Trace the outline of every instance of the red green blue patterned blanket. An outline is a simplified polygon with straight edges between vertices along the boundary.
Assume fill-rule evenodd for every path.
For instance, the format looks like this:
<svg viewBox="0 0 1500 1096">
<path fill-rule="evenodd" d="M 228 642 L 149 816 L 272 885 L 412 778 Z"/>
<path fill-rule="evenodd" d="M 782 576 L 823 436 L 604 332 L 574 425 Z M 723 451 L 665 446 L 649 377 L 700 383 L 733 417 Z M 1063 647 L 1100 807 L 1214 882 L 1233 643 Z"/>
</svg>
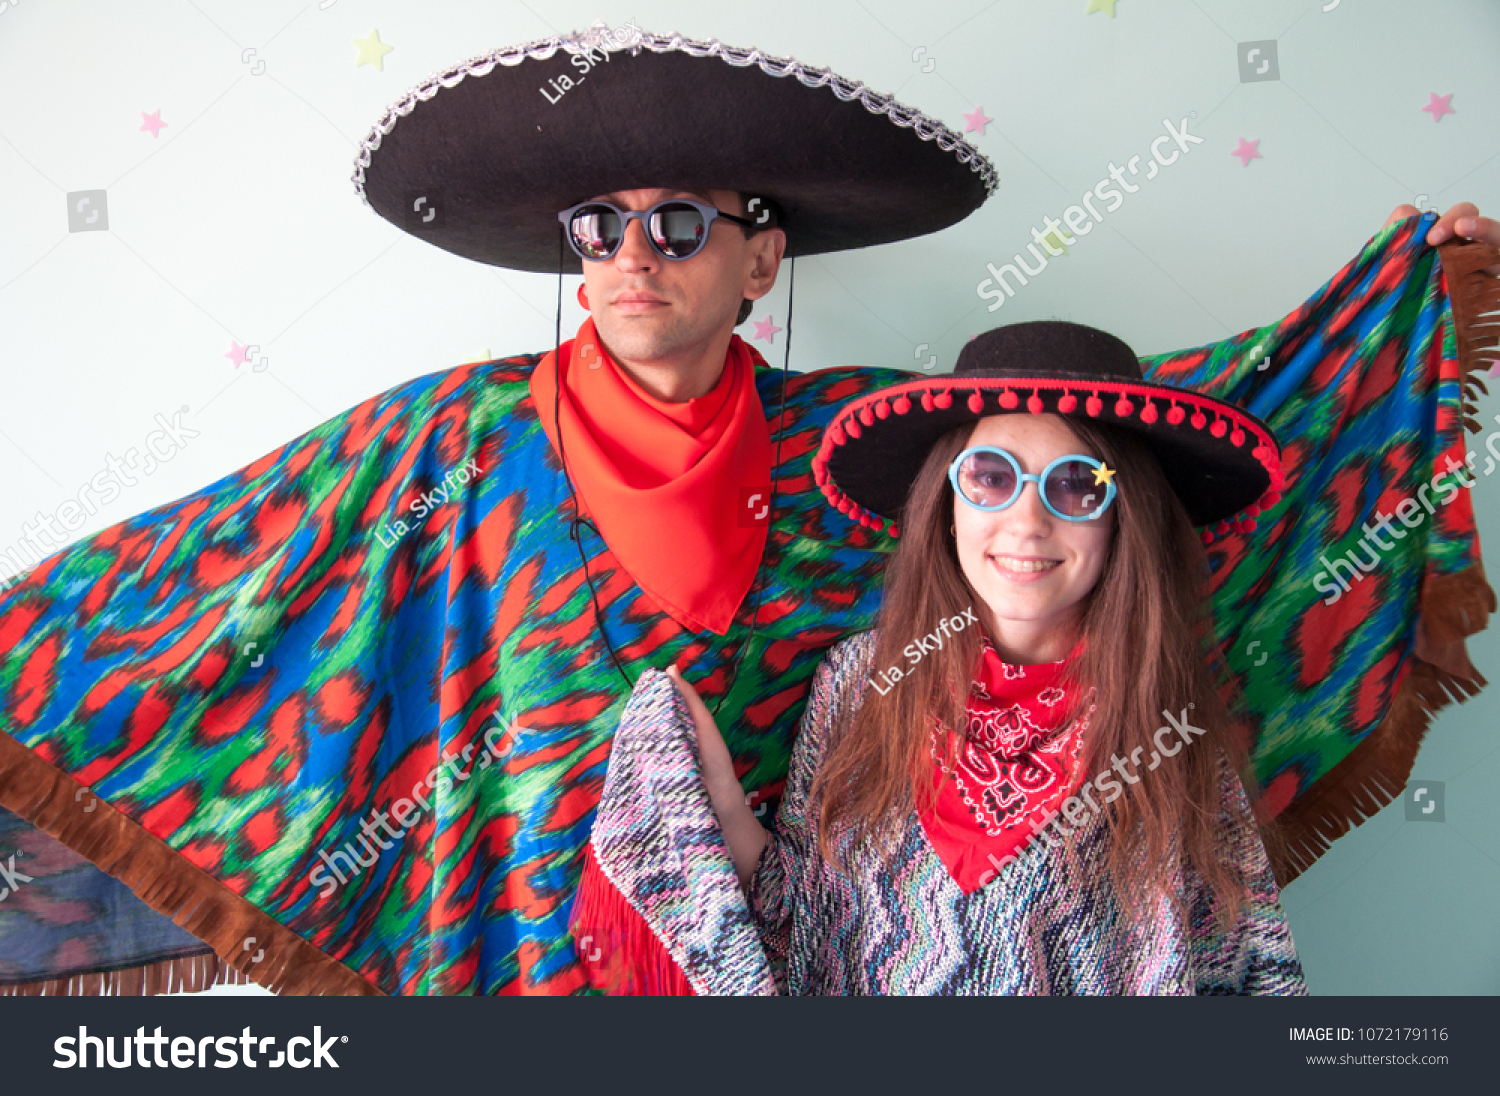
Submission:
<svg viewBox="0 0 1500 1096">
<path fill-rule="evenodd" d="M 649 602 L 574 508 L 526 388 L 535 356 L 473 365 L 416 379 L 366 401 L 201 491 L 107 529 L 54 555 L 0 596 L 0 802 L 18 817 L 0 823 L 0 993 L 125 987 L 111 973 L 165 968 L 193 982 L 242 976 L 288 993 L 567 994 L 588 991 L 566 925 L 617 722 L 630 691 L 599 639 L 605 632 L 630 678 L 676 660 L 719 715 L 747 788 L 773 811 L 812 673 L 829 645 L 872 625 L 889 540 L 826 507 L 809 470 L 824 425 L 842 402 L 896 377 L 888 369 L 836 369 L 791 377 L 768 549 L 759 583 L 725 637 L 687 634 Z M 1446 472 L 1444 455 L 1468 464 L 1462 430 L 1480 347 L 1464 324 L 1495 291 L 1477 270 L 1496 258 L 1476 245 L 1427 248 L 1422 219 L 1392 224 L 1291 317 L 1207 347 L 1146 359 L 1152 377 L 1240 401 L 1274 427 L 1288 453 L 1289 489 L 1252 536 L 1224 535 L 1210 546 L 1219 637 L 1243 693 L 1267 810 L 1286 820 L 1292 841 L 1283 880 L 1403 785 L 1430 710 L 1481 685 L 1458 645 L 1495 605 L 1482 573 L 1464 476 Z M 1436 504 L 1356 577 L 1330 566 L 1427 484 Z M 773 430 L 778 422 L 781 376 L 761 367 L 756 382 Z"/>
</svg>

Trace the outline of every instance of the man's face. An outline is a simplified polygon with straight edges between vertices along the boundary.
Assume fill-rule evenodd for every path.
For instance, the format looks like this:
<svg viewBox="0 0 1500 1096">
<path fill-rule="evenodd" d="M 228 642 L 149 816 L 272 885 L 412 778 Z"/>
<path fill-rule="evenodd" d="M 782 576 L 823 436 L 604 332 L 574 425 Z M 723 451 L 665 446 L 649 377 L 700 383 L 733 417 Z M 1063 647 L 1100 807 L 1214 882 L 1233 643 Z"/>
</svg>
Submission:
<svg viewBox="0 0 1500 1096">
<path fill-rule="evenodd" d="M 761 232 L 747 239 L 738 224 L 720 219 L 712 224 L 707 244 L 688 260 L 667 260 L 651 246 L 641 221 L 631 221 L 619 250 L 610 260 L 582 262 L 589 307 L 604 344 L 617 359 L 633 362 L 655 362 L 700 352 L 732 328 L 743 298 L 758 299 L 772 288 L 785 237 L 778 229 Z M 665 189 L 640 189 L 596 195 L 594 200 L 606 200 L 625 210 L 644 210 L 661 201 L 677 198 L 695 199 L 737 216 L 744 216 L 741 198 L 736 192 L 717 190 L 699 192 Z"/>
</svg>

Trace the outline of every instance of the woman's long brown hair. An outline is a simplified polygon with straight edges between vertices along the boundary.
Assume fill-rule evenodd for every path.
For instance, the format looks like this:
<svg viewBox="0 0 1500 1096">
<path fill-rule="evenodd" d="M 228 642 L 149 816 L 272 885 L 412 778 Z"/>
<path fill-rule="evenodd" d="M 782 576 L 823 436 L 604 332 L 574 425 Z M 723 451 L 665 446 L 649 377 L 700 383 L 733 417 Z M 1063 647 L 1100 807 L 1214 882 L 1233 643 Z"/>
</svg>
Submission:
<svg viewBox="0 0 1500 1096">
<path fill-rule="evenodd" d="M 1149 758 L 1156 752 L 1151 737 L 1166 721 L 1162 713 L 1187 711 L 1190 723 L 1207 731 L 1149 772 L 1139 760 L 1131 770 L 1141 778 L 1105 808 L 1110 837 L 1107 866 L 1115 892 L 1127 913 L 1161 896 L 1182 909 L 1170 889 L 1175 855 L 1185 855 L 1213 893 L 1221 922 L 1234 917 L 1246 895 L 1246 881 L 1221 852 L 1219 755 L 1226 754 L 1252 794 L 1244 739 L 1229 712 L 1230 689 L 1214 644 L 1207 600 L 1208 562 L 1200 540 L 1151 451 L 1126 430 L 1066 418 L 1075 436 L 1118 472 L 1115 529 L 1100 578 L 1084 602 L 1081 625 L 1086 645 L 1069 669 L 1071 704 L 1079 705 L 1095 689 L 1081 760 L 1086 781 L 1110 768 L 1113 758 Z M 946 469 L 972 436 L 974 423 L 945 434 L 930 451 L 908 495 L 898 546 L 887 568 L 872 673 L 898 664 L 906 675 L 889 690 L 869 687 L 847 733 L 835 740 L 814 781 L 813 799 L 820 802 L 818 832 L 822 855 L 839 865 L 833 832 L 847 827 L 855 841 L 898 830 L 906 811 L 930 809 L 937 797 L 932 778 L 931 729 L 935 717 L 944 728 L 966 729 L 966 702 L 982 645 L 978 628 L 966 628 L 908 669 L 901 649 L 946 618 L 985 604 L 963 574 L 950 528 L 955 502 Z M 946 736 L 950 763 L 956 760 L 956 736 Z"/>
</svg>

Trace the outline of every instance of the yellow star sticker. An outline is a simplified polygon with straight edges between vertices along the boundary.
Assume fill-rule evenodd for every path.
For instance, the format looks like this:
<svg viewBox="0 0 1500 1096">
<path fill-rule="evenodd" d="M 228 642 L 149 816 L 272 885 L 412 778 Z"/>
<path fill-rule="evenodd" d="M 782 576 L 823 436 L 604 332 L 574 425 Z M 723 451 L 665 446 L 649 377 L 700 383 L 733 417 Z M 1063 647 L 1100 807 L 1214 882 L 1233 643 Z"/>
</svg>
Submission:
<svg viewBox="0 0 1500 1096">
<path fill-rule="evenodd" d="M 359 51 L 356 63 L 356 67 L 367 64 L 372 65 L 379 71 L 383 71 L 383 56 L 394 48 L 384 44 L 378 38 L 378 30 L 373 29 L 366 39 L 354 39 L 353 41 Z"/>
<path fill-rule="evenodd" d="M 1059 253 L 1065 256 L 1068 252 L 1067 247 L 1057 229 L 1052 229 L 1042 235 L 1041 240 L 1044 245 L 1056 249 L 1055 253 Z"/>
<path fill-rule="evenodd" d="M 1101 462 L 1100 467 L 1094 470 L 1095 481 L 1095 485 L 1106 484 L 1111 483 L 1115 470 L 1109 469 L 1107 465 Z"/>
<path fill-rule="evenodd" d="M 1096 12 L 1104 12 L 1111 18 L 1115 18 L 1115 12 L 1114 10 L 1117 0 L 1090 0 L 1089 6 L 1085 14 L 1090 14 Z"/>
</svg>

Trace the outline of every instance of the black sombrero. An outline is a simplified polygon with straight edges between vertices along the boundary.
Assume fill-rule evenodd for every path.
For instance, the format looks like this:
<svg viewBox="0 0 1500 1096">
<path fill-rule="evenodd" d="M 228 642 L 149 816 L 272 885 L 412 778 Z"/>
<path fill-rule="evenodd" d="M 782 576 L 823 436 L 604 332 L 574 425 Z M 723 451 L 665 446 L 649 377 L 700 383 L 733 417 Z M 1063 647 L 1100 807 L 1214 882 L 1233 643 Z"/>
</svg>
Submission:
<svg viewBox="0 0 1500 1096">
<path fill-rule="evenodd" d="M 1008 325 L 977 336 L 966 345 L 952 374 L 897 383 L 850 402 L 831 420 L 812 463 L 816 480 L 831 505 L 865 525 L 894 535 L 911 484 L 932 445 L 951 428 L 986 416 L 1016 411 L 1059 414 L 1106 423 L 1133 431 L 1151 448 L 1194 525 L 1202 526 L 1205 544 L 1221 533 L 1253 531 L 1257 514 L 1278 501 L 1285 482 L 1278 442 L 1265 424 L 1239 406 L 1190 391 L 1145 381 L 1138 358 L 1122 340 L 1097 329 L 1067 322 L 1043 321 Z"/>
<path fill-rule="evenodd" d="M 636 188 L 728 189 L 774 201 L 793 257 L 891 242 L 940 230 L 966 217 L 999 186 L 992 164 L 974 148 L 942 123 L 829 71 L 748 49 L 597 24 L 590 30 L 490 52 L 430 77 L 387 110 L 362 144 L 353 178 L 359 195 L 387 220 L 438 247 L 480 262 L 523 271 L 559 273 L 559 211 L 603 193 Z M 562 271 L 579 273 L 582 261 L 565 248 Z"/>
</svg>

